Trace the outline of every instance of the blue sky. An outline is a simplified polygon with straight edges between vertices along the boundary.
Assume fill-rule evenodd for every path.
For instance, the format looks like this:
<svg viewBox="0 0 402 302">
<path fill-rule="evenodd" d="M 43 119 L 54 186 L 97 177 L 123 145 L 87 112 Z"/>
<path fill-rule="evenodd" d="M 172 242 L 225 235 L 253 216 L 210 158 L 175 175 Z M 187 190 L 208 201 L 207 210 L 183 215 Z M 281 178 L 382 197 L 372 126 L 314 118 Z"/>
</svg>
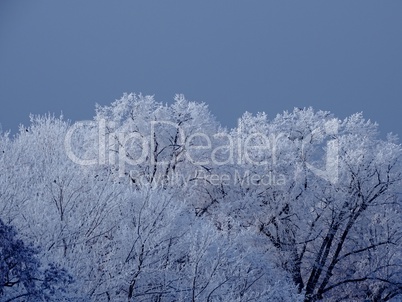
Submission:
<svg viewBox="0 0 402 302">
<path fill-rule="evenodd" d="M 271 118 L 284 110 L 307 106 L 330 111 L 341 118 L 362 110 L 366 118 L 379 122 L 381 131 L 402 134 L 401 112 L 402 108 L 402 1 L 257 1 L 213 0 L 193 1 L 79 0 L 0 0 L 0 122 L 4 129 L 16 130 L 20 123 L 28 124 L 28 113 L 43 114 L 48 112 L 63 113 L 66 118 L 74 121 L 93 118 L 95 102 L 106 106 L 125 92 L 153 94 L 158 101 L 171 102 L 175 93 L 182 93 L 190 100 L 206 102 L 221 123 L 229 127 L 235 126 L 237 118 L 246 110 L 252 112 L 265 111 Z"/>
</svg>

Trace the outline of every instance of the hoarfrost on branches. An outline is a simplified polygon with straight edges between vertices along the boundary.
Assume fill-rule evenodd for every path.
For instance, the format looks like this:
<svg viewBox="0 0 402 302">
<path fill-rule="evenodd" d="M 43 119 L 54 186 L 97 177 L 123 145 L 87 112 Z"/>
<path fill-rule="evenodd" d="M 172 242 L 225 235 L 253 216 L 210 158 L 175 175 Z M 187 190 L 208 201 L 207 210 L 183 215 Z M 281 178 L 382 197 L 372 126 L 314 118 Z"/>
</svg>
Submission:
<svg viewBox="0 0 402 302">
<path fill-rule="evenodd" d="M 12 293 L 41 292 L 51 299 L 85 301 L 335 301 L 343 300 L 396 301 L 402 296 L 401 213 L 401 147 L 396 136 L 390 134 L 386 141 L 379 138 L 377 125 L 364 119 L 359 113 L 340 121 L 329 112 L 298 108 L 275 116 L 271 121 L 266 113 L 246 113 L 239 119 L 237 128 L 229 130 L 221 127 L 204 103 L 192 102 L 177 94 L 171 105 L 158 102 L 151 96 L 125 94 L 109 106 L 97 106 L 95 119 L 74 124 L 51 115 L 31 116 L 31 123 L 11 139 L 7 133 L 0 133 L 0 214 L 2 234 L 1 245 L 1 299 L 12 299 Z M 8 270 L 7 261 L 15 258 L 18 270 Z M 7 258 L 7 252 L 14 243 L 15 248 L 11 258 Z M 26 276 L 34 276 L 39 280 L 30 282 Z"/>
</svg>

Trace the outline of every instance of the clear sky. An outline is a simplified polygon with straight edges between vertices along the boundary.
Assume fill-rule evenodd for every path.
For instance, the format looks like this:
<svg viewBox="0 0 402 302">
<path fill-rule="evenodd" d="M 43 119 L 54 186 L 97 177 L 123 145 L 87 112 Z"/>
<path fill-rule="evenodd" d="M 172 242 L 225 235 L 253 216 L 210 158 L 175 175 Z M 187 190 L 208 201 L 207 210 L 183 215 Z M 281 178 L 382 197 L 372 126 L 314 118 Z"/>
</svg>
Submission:
<svg viewBox="0 0 402 302">
<path fill-rule="evenodd" d="M 229 127 L 235 126 L 237 118 L 246 110 L 252 112 L 265 111 L 271 118 L 284 110 L 308 106 L 333 112 L 338 117 L 343 118 L 353 113 L 363 111 L 365 117 L 378 122 L 383 133 L 392 131 L 402 136 L 402 0 L 374 1 L 369 0 L 337 1 L 201 0 L 142 1 L 130 0 L 0 0 L 0 122 L 4 129 L 16 130 L 20 123 L 28 124 L 28 113 L 62 112 L 66 118 L 74 121 L 93 118 L 95 102 L 106 106 L 125 92 L 153 94 L 158 101 L 171 102 L 175 93 L 182 93 L 190 100 L 206 102 L 221 123 Z"/>
</svg>

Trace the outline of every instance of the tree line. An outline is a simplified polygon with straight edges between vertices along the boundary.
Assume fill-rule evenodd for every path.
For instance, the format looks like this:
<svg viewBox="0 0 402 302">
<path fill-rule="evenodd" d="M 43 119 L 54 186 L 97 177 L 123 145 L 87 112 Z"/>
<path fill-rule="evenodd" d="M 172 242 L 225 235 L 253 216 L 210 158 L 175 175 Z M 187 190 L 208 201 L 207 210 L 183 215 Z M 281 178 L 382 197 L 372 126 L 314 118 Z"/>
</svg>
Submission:
<svg viewBox="0 0 402 302">
<path fill-rule="evenodd" d="M 342 120 L 335 118 L 330 112 L 296 108 L 269 119 L 266 113 L 244 113 L 234 129 L 224 129 L 209 111 L 206 104 L 188 101 L 179 94 L 171 104 L 158 103 L 152 96 L 126 94 L 108 106 L 97 106 L 94 120 L 74 123 L 52 115 L 31 116 L 31 124 L 12 137 L 7 133 L 0 134 L 0 298 L 5 301 L 333 301 L 397 301 L 402 296 L 402 224 L 400 192 L 401 184 L 401 147 L 396 136 L 389 134 L 385 140 L 381 138 L 376 124 L 364 119 L 360 112 Z"/>
</svg>

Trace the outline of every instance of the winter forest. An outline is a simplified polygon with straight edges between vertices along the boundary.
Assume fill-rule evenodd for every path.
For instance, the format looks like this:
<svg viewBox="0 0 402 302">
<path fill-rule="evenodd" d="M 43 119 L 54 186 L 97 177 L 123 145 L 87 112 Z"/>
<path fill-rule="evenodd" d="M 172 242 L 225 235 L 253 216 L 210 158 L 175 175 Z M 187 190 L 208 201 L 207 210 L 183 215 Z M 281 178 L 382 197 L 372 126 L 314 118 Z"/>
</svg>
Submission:
<svg viewBox="0 0 402 302">
<path fill-rule="evenodd" d="M 342 120 L 325 111 L 301 108 L 275 115 L 243 113 L 234 129 L 223 128 L 210 112 L 206 104 L 188 101 L 180 94 L 169 104 L 158 102 L 151 96 L 125 94 L 109 106 L 97 106 L 92 120 L 73 123 L 53 115 L 31 116 L 31 125 L 21 126 L 18 134 L 0 133 L 0 301 L 228 301 L 283 301 L 287 302 L 340 301 L 402 301 L 402 185 L 401 147 L 395 134 L 380 135 L 377 124 L 364 119 L 360 112 Z"/>
</svg>

